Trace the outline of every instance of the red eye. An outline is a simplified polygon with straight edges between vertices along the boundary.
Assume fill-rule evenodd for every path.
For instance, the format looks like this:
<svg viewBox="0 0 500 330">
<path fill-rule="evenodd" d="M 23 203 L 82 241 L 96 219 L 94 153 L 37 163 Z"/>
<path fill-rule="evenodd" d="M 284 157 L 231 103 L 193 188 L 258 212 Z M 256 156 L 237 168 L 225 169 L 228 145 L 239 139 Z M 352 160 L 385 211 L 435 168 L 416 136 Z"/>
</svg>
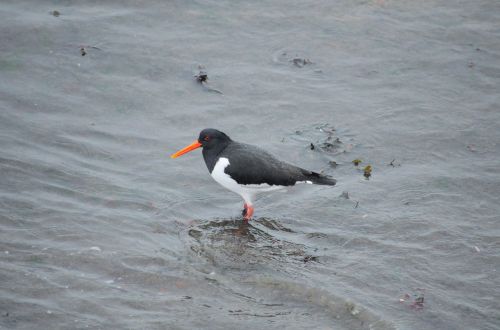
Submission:
<svg viewBox="0 0 500 330">
<path fill-rule="evenodd" d="M 210 140 L 209 136 L 205 136 L 203 140 L 205 141 L 209 141 Z"/>
</svg>

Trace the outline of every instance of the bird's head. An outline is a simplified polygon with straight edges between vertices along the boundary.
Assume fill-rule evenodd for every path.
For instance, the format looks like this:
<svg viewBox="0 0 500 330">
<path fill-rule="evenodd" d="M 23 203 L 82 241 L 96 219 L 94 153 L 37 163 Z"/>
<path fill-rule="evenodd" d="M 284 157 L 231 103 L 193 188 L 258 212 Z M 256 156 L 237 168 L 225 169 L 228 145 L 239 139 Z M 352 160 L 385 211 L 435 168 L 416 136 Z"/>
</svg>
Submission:
<svg viewBox="0 0 500 330">
<path fill-rule="evenodd" d="M 205 150 L 215 149 L 218 148 L 225 147 L 231 140 L 226 134 L 220 131 L 215 129 L 208 128 L 201 131 L 199 135 L 198 139 L 191 144 L 184 148 L 171 155 L 171 158 L 176 158 L 186 153 L 201 147 Z"/>
</svg>

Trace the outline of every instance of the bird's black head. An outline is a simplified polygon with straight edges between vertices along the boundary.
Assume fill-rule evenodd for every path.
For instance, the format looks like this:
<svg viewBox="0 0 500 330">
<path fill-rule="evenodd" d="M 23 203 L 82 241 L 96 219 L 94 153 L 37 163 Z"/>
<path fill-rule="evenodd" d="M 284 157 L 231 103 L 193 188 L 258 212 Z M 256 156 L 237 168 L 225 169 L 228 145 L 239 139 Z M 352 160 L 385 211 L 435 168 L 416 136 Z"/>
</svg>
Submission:
<svg viewBox="0 0 500 330">
<path fill-rule="evenodd" d="M 226 134 L 215 129 L 205 129 L 200 132 L 198 139 L 191 144 L 184 148 L 171 155 L 171 158 L 176 158 L 182 155 L 198 148 L 203 147 L 203 155 L 209 169 L 213 168 L 213 165 L 217 159 L 216 156 L 223 150 L 228 146 L 231 140 Z M 212 164 L 209 166 L 208 164 Z"/>
<path fill-rule="evenodd" d="M 226 134 L 218 130 L 210 128 L 208 128 L 201 131 L 198 138 L 198 142 L 200 143 L 204 150 L 207 150 L 225 148 L 231 140 Z"/>
</svg>

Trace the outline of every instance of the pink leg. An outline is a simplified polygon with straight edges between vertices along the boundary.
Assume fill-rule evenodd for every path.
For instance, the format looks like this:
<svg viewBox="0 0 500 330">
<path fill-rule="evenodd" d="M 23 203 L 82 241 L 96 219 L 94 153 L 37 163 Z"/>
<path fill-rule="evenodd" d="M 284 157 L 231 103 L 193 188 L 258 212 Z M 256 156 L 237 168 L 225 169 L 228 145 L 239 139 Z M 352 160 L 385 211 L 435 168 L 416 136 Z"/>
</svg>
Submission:
<svg viewBox="0 0 500 330">
<path fill-rule="evenodd" d="M 244 215 L 244 221 L 247 222 L 250 220 L 254 212 L 254 210 L 253 206 L 245 204 L 246 208 L 245 209 L 246 211 Z"/>
</svg>

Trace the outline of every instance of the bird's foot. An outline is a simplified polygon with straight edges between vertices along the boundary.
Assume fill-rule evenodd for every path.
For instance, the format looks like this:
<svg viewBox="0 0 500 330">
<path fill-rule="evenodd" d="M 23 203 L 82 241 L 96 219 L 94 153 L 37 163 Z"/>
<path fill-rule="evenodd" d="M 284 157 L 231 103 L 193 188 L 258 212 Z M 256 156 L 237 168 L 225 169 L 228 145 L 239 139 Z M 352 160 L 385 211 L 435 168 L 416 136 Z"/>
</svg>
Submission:
<svg viewBox="0 0 500 330">
<path fill-rule="evenodd" d="M 248 222 L 251 218 L 254 212 L 254 208 L 252 206 L 248 205 L 245 202 L 244 207 L 244 209 L 242 213 L 245 222 Z"/>
<path fill-rule="evenodd" d="M 246 216 L 248 206 L 247 203 L 244 203 L 244 207 L 242 211 L 242 216 L 245 217 L 245 214 Z"/>
</svg>

